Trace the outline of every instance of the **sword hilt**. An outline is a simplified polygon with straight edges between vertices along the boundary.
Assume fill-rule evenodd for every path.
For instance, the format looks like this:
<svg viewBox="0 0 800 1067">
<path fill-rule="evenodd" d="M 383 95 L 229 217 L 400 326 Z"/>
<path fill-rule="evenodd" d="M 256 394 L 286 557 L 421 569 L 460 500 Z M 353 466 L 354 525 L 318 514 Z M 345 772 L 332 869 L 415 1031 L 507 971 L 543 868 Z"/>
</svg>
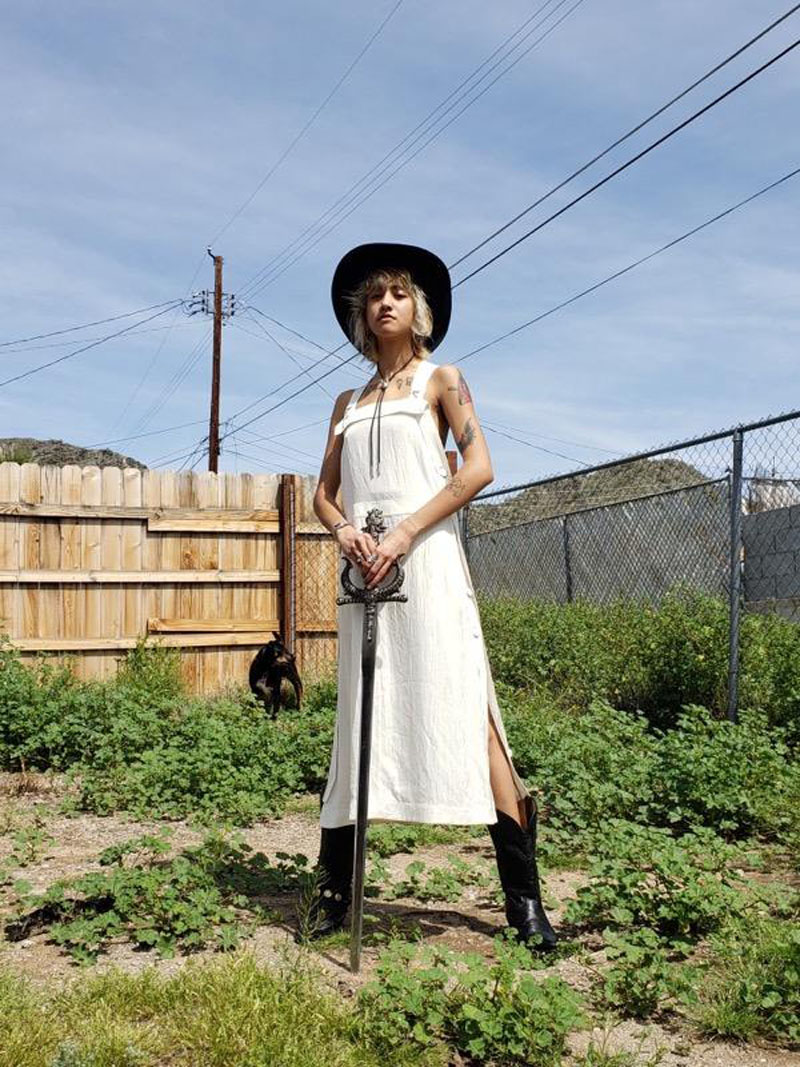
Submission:
<svg viewBox="0 0 800 1067">
<path fill-rule="evenodd" d="M 347 558 L 341 576 L 341 582 L 347 595 L 337 597 L 337 605 L 364 603 L 367 608 L 379 602 L 399 601 L 404 602 L 408 599 L 406 594 L 398 592 L 404 581 L 403 567 L 396 561 L 392 563 L 390 571 L 381 583 L 371 588 L 355 585 L 350 576 L 353 563 Z M 386 528 L 381 508 L 372 508 L 367 514 L 362 531 L 369 533 L 378 543 Z"/>
</svg>

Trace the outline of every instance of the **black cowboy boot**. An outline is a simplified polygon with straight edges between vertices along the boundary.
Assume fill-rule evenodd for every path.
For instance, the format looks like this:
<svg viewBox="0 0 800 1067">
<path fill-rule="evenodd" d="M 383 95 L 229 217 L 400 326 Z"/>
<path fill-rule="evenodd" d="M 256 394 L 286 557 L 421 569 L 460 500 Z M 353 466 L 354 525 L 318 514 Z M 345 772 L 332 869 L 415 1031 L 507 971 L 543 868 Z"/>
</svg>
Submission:
<svg viewBox="0 0 800 1067">
<path fill-rule="evenodd" d="M 524 942 L 531 940 L 530 949 L 555 950 L 558 940 L 542 906 L 536 858 L 536 828 L 538 811 L 535 799 L 531 796 L 526 799 L 526 807 L 529 811 L 527 829 L 522 829 L 513 817 L 497 808 L 498 821 L 488 827 L 495 847 L 499 875 L 506 900 L 506 917 L 509 925 L 517 930 L 517 941 Z M 541 935 L 541 943 L 537 943 L 536 934 Z"/>
<path fill-rule="evenodd" d="M 321 839 L 318 863 L 319 879 L 308 911 L 307 926 L 309 940 L 320 938 L 340 928 L 343 924 L 351 900 L 355 834 L 355 824 L 348 824 L 334 828 L 321 828 Z M 300 940 L 301 933 L 295 934 L 295 940 Z"/>
</svg>

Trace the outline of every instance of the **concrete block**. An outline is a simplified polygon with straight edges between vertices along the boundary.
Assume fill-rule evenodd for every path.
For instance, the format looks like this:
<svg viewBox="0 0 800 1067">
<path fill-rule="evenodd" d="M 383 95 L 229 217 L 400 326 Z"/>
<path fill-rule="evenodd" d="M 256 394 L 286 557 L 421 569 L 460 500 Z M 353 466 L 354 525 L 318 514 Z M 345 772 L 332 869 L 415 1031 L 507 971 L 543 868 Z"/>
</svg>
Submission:
<svg viewBox="0 0 800 1067">
<path fill-rule="evenodd" d="M 777 591 L 776 595 L 780 598 L 788 599 L 800 595 L 800 570 L 796 569 L 791 573 L 782 575 L 776 578 L 776 587 Z"/>
<path fill-rule="evenodd" d="M 800 551 L 800 525 L 796 526 L 791 526 L 776 532 L 774 536 L 775 548 L 777 552 L 792 552 Z"/>
<path fill-rule="evenodd" d="M 742 541 L 747 553 L 754 555 L 772 554 L 775 550 L 775 533 L 766 531 L 760 524 L 751 524 L 747 527 L 743 526 L 742 535 Z"/>
<path fill-rule="evenodd" d="M 743 517 L 743 533 L 746 533 L 748 538 L 759 544 L 766 544 L 768 539 L 791 525 L 791 514 L 795 508 L 782 508 L 769 511 L 752 513 Z"/>
<path fill-rule="evenodd" d="M 755 578 L 748 575 L 747 570 L 745 570 L 744 581 L 744 596 L 747 601 L 757 601 L 775 598 L 777 589 L 775 577 L 764 578 L 760 577 Z"/>
<path fill-rule="evenodd" d="M 753 578 L 758 578 L 763 577 L 763 571 L 762 566 L 764 557 L 760 553 L 749 550 L 746 547 L 744 555 L 744 572 L 746 577 Z"/>
<path fill-rule="evenodd" d="M 796 565 L 794 553 L 790 552 L 776 553 L 770 555 L 764 556 L 762 562 L 762 573 L 763 577 L 788 575 L 793 573 Z"/>
</svg>

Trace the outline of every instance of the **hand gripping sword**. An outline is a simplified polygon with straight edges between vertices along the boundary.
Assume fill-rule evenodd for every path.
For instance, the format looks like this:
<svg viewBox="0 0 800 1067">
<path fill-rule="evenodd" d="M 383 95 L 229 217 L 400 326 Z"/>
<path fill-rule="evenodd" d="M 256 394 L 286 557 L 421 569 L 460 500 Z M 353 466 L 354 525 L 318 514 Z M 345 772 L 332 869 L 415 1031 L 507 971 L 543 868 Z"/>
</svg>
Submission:
<svg viewBox="0 0 800 1067">
<path fill-rule="evenodd" d="M 391 601 L 407 601 L 407 595 L 398 592 L 404 580 L 404 573 L 400 564 L 395 561 L 386 579 L 375 587 L 355 586 L 350 577 L 351 562 L 347 559 L 340 578 L 347 596 L 337 597 L 337 605 L 364 603 L 361 662 L 362 693 L 359 748 L 359 766 L 356 829 L 354 846 L 350 962 L 352 972 L 358 973 L 360 967 L 363 909 L 369 781 L 377 625 L 377 603 Z M 381 508 L 373 508 L 367 514 L 363 531 L 369 533 L 377 543 L 386 529 Z"/>
</svg>

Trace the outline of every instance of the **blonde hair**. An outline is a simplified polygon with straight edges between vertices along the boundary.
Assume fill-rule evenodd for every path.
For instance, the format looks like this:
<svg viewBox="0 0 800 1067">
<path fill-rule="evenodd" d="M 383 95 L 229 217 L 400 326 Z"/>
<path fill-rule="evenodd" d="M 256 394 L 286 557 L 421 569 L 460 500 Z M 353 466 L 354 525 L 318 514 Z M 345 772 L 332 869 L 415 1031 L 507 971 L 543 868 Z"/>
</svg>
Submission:
<svg viewBox="0 0 800 1067">
<path fill-rule="evenodd" d="M 413 280 L 409 272 L 404 270 L 386 270 L 380 269 L 370 273 L 357 288 L 345 294 L 350 310 L 349 317 L 350 333 L 355 347 L 369 360 L 376 364 L 378 360 L 377 339 L 367 324 L 366 309 L 368 296 L 376 287 L 398 284 L 410 295 L 414 305 L 414 314 L 411 334 L 412 346 L 415 356 L 425 359 L 431 355 L 426 343 L 433 332 L 433 316 L 424 291 Z"/>
</svg>

